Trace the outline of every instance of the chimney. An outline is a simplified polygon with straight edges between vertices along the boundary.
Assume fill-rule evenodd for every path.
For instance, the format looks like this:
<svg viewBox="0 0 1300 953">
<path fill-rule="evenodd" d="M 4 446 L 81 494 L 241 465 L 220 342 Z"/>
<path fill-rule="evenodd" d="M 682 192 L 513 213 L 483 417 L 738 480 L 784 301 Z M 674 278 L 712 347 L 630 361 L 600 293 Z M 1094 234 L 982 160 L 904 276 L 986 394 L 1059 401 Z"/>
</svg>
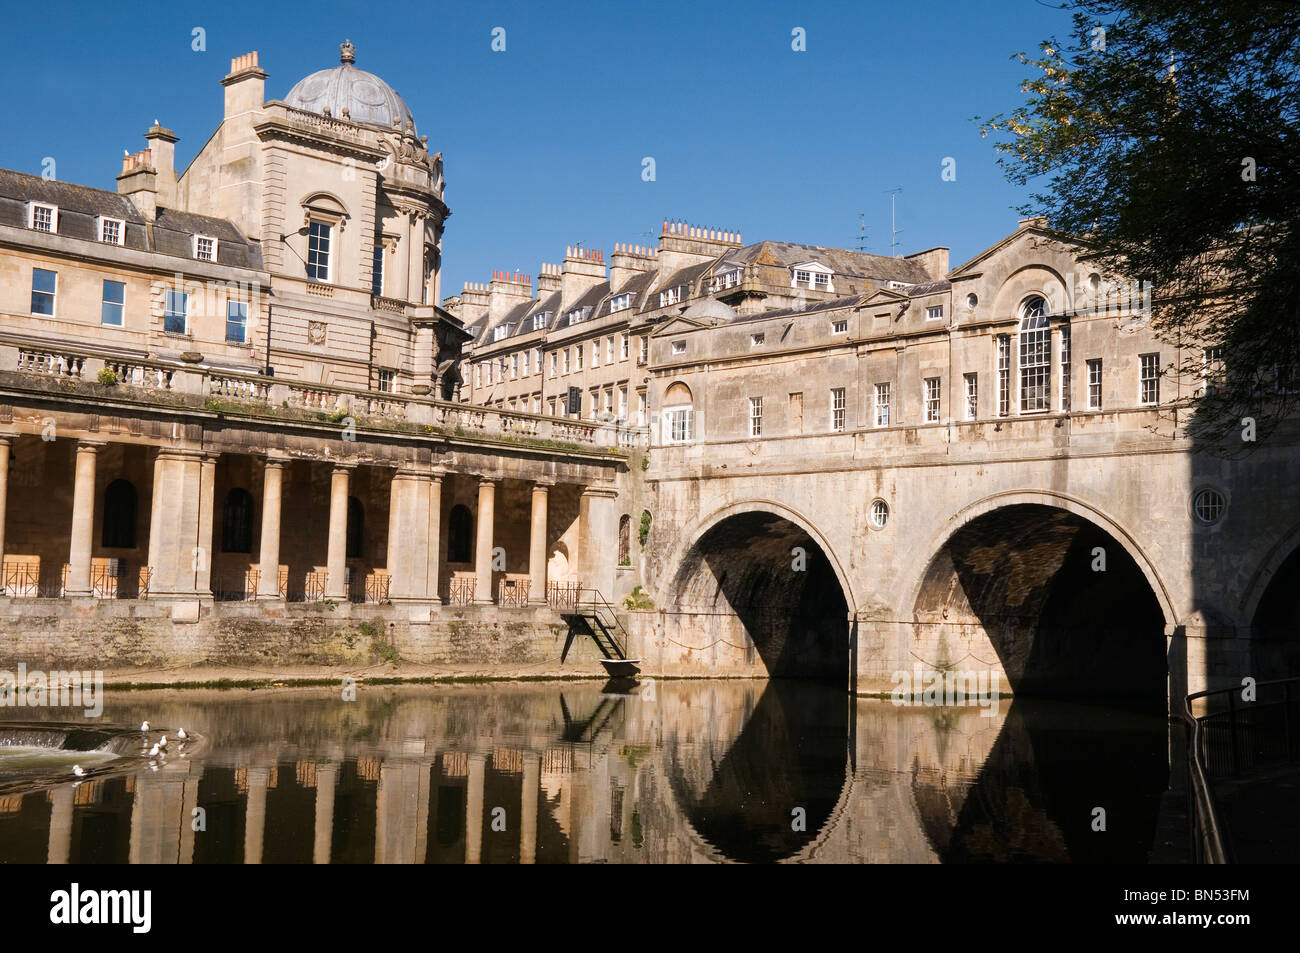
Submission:
<svg viewBox="0 0 1300 953">
<path fill-rule="evenodd" d="M 459 320 L 462 316 L 461 314 L 463 301 L 461 297 L 457 295 L 448 297 L 443 299 L 441 307 L 446 312 Z"/>
<path fill-rule="evenodd" d="M 659 243 L 658 264 L 660 277 L 666 277 L 678 269 L 707 261 L 711 261 L 731 250 L 742 247 L 741 237 L 739 233 L 695 226 L 680 222 L 672 222 L 665 220 Z"/>
<path fill-rule="evenodd" d="M 253 51 L 231 59 L 231 71 L 221 82 L 225 89 L 224 118 L 228 119 L 243 113 L 260 110 L 264 102 L 264 88 L 267 75 L 258 65 L 258 51 Z"/>
<path fill-rule="evenodd" d="M 946 276 L 949 270 L 949 249 L 945 247 L 937 247 L 927 250 L 903 256 L 905 260 L 917 261 L 932 280 L 938 280 Z"/>
<path fill-rule="evenodd" d="M 117 192 L 130 198 L 142 216 L 150 223 L 156 219 L 158 190 L 158 176 L 152 164 L 152 158 L 149 148 L 137 153 L 124 156 L 122 172 L 117 176 Z"/>
<path fill-rule="evenodd" d="M 495 271 L 490 286 L 488 319 L 494 323 L 502 318 L 514 307 L 532 299 L 531 276 L 515 272 Z"/>
<path fill-rule="evenodd" d="M 602 250 L 581 248 L 570 246 L 566 250 L 561 276 L 562 308 L 566 308 L 592 288 L 602 283 L 606 277 L 605 264 Z"/>
<path fill-rule="evenodd" d="M 562 277 L 560 265 L 543 263 L 540 268 L 540 272 L 538 276 L 537 289 L 539 298 L 553 294 L 560 291 L 562 286 Z"/>
<path fill-rule="evenodd" d="M 157 204 L 169 208 L 175 208 L 177 204 L 177 181 L 174 157 L 174 145 L 179 139 L 172 130 L 163 127 L 156 121 L 145 134 L 147 149 L 151 156 L 154 168 L 157 174 Z"/>
<path fill-rule="evenodd" d="M 476 282 L 465 282 L 461 297 L 461 303 L 459 316 L 463 324 L 467 325 L 472 324 L 488 314 L 490 303 L 490 290 L 488 284 Z"/>
<path fill-rule="evenodd" d="M 657 263 L 657 248 L 646 246 L 616 243 L 610 262 L 610 276 L 611 292 L 617 294 L 630 278 L 640 273 L 654 271 Z"/>
</svg>

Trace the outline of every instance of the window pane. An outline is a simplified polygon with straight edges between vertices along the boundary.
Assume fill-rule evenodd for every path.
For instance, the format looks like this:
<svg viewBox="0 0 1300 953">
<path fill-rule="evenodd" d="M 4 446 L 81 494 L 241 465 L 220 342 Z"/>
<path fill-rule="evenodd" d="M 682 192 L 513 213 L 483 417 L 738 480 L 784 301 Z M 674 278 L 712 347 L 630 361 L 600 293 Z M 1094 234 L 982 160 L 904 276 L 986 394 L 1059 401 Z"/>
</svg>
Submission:
<svg viewBox="0 0 1300 953">
<path fill-rule="evenodd" d="M 33 269 L 33 275 L 31 313 L 41 315 L 54 315 L 56 280 L 57 276 L 55 272 L 42 269 Z"/>
<path fill-rule="evenodd" d="M 240 302 L 227 302 L 226 341 L 237 343 L 245 343 L 246 339 L 247 309 L 247 304 Z"/>
<path fill-rule="evenodd" d="M 122 326 L 124 313 L 124 283 L 107 280 L 103 280 L 101 320 L 102 325 Z"/>
</svg>

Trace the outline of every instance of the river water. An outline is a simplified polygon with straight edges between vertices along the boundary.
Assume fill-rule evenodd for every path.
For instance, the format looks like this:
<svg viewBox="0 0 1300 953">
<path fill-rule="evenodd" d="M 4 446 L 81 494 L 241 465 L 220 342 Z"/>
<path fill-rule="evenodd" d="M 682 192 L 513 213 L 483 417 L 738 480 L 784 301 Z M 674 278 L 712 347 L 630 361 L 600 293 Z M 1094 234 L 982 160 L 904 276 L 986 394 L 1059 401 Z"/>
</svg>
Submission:
<svg viewBox="0 0 1300 953">
<path fill-rule="evenodd" d="M 1020 699 L 965 707 L 900 707 L 814 684 L 777 680 L 643 681 L 630 691 L 595 681 L 358 687 L 354 701 L 336 689 L 180 690 L 107 693 L 103 715 L 92 722 L 64 710 L 26 709 L 26 723 L 0 722 L 0 862 L 148 863 L 1003 862 L 1145 862 L 1155 843 L 1159 806 L 1169 778 L 1169 728 L 1162 717 L 1102 707 Z M 146 753 L 165 731 L 170 743 L 158 757 Z"/>
</svg>

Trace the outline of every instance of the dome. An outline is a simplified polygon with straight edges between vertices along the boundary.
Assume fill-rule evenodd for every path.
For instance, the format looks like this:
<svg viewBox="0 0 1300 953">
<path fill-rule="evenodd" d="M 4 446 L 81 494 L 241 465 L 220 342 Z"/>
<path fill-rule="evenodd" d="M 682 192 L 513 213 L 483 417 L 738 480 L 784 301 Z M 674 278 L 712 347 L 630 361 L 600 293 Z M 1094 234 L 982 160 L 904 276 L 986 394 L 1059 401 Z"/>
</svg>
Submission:
<svg viewBox="0 0 1300 953">
<path fill-rule="evenodd" d="M 690 305 L 683 313 L 683 317 L 689 318 L 715 320 L 721 322 L 731 322 L 738 317 L 737 312 L 727 305 L 713 298 L 705 298 Z"/>
<path fill-rule="evenodd" d="M 407 122 L 415 123 L 411 111 L 399 94 L 380 78 L 354 66 L 355 49 L 349 40 L 340 46 L 340 66 L 312 73 L 296 83 L 283 100 L 290 106 L 308 112 L 323 114 L 328 110 L 329 115 L 391 130 L 396 119 L 404 129 Z"/>
</svg>

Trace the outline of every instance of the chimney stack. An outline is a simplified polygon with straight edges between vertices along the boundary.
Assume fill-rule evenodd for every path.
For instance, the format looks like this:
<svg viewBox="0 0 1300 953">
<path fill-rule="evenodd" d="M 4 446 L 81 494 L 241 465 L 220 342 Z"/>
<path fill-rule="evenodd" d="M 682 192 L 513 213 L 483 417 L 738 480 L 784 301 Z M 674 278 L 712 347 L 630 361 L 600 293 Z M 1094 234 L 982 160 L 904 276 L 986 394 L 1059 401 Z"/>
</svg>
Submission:
<svg viewBox="0 0 1300 953">
<path fill-rule="evenodd" d="M 664 277 L 681 268 L 716 259 L 727 252 L 742 247 L 742 241 L 739 233 L 690 225 L 686 223 L 664 221 L 660 239 L 658 259 L 660 276 Z"/>
<path fill-rule="evenodd" d="M 649 246 L 616 243 L 610 260 L 610 275 L 611 293 L 618 294 L 628 280 L 637 274 L 654 271 L 657 264 L 657 249 Z"/>
<path fill-rule="evenodd" d="M 172 130 L 163 127 L 156 121 L 145 134 L 147 149 L 152 158 L 153 166 L 157 174 L 157 204 L 174 209 L 177 205 L 177 182 L 174 145 L 179 139 Z"/>
<path fill-rule="evenodd" d="M 146 149 L 140 152 L 124 156 L 122 172 L 117 176 L 117 192 L 130 198 L 141 214 L 149 222 L 156 220 L 158 191 L 158 176 L 153 166 L 150 150 Z"/>
<path fill-rule="evenodd" d="M 260 110 L 263 106 L 265 81 L 268 74 L 259 68 L 258 61 L 258 51 L 253 51 L 231 59 L 231 71 L 221 82 L 225 89 L 224 118 L 228 119 L 244 113 Z"/>
<path fill-rule="evenodd" d="M 490 288 L 486 283 L 474 282 L 465 282 L 461 297 L 460 312 L 459 316 L 464 325 L 470 325 L 488 314 L 490 303 Z"/>
<path fill-rule="evenodd" d="M 539 298 L 561 291 L 562 285 L 562 275 L 560 266 L 556 264 L 544 263 L 540 266 L 540 272 L 538 276 L 537 289 Z"/>
<path fill-rule="evenodd" d="M 568 246 L 561 274 L 562 308 L 567 308 L 589 290 L 603 282 L 606 277 L 605 263 L 602 250 Z"/>
<path fill-rule="evenodd" d="M 905 260 L 917 261 L 931 279 L 936 280 L 944 278 L 949 270 L 949 249 L 945 247 L 937 247 L 920 252 L 903 256 Z"/>
<path fill-rule="evenodd" d="M 489 320 L 495 322 L 501 319 L 513 308 L 532 299 L 531 276 L 515 272 L 495 271 L 490 285 Z"/>
</svg>

